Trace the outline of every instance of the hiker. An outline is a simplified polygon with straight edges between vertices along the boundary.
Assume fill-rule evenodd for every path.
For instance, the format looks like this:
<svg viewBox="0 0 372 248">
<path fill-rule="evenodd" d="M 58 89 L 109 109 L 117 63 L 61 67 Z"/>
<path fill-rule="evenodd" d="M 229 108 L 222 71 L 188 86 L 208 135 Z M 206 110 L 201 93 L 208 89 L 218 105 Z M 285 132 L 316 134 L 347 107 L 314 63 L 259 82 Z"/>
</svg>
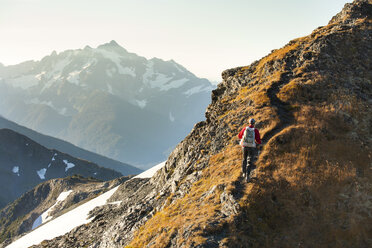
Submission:
<svg viewBox="0 0 372 248">
<path fill-rule="evenodd" d="M 257 149 L 257 145 L 261 144 L 260 134 L 258 130 L 254 127 L 255 121 L 252 117 L 249 121 L 249 126 L 243 128 L 238 135 L 239 139 L 241 139 L 240 144 L 242 146 L 243 154 L 242 166 L 243 178 L 245 178 L 248 183 L 250 179 L 250 173 L 254 168 L 254 162 L 256 158 Z"/>
</svg>

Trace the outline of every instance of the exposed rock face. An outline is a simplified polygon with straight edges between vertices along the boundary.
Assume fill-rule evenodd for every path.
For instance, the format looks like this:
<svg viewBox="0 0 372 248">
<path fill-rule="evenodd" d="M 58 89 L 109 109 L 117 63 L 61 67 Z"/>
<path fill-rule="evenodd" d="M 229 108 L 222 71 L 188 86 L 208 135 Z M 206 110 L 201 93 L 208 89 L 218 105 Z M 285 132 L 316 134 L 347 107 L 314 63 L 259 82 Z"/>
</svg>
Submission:
<svg viewBox="0 0 372 248">
<path fill-rule="evenodd" d="M 223 81 L 212 93 L 212 102 L 206 111 L 206 121 L 197 123 L 189 135 L 175 148 L 164 167 L 151 180 L 131 181 L 125 182 L 114 198 L 123 200 L 122 204 L 114 208 L 100 208 L 93 214 L 97 217 L 89 224 L 82 226 L 63 236 L 43 243 L 34 247 L 124 247 L 219 247 L 368 247 L 372 245 L 371 229 L 372 223 L 370 197 L 372 190 L 371 180 L 372 148 L 372 114 L 371 110 L 372 96 L 372 25 L 371 0 L 361 0 L 349 5 L 326 26 L 318 28 L 309 36 L 297 39 L 249 66 L 231 69 L 223 72 Z M 264 141 L 252 182 L 247 184 L 240 179 L 241 154 L 236 142 L 236 135 L 251 116 L 256 119 Z"/>
<path fill-rule="evenodd" d="M 122 176 L 120 173 L 113 170 L 101 167 L 88 161 L 75 158 L 67 154 L 62 153 L 56 150 L 48 149 L 28 138 L 9 129 L 0 129 L 0 171 L 1 169 L 0 178 L 1 191 L 0 194 L 0 207 L 3 207 L 40 183 L 53 178 L 60 178 L 70 176 L 77 174 L 87 177 L 92 177 L 104 180 L 111 180 Z"/>
<path fill-rule="evenodd" d="M 37 218 L 50 209 L 48 212 L 47 219 L 52 219 L 76 207 L 80 203 L 85 200 L 93 198 L 127 180 L 130 177 L 122 177 L 109 182 L 103 182 L 97 179 L 91 178 L 90 179 L 79 176 L 73 176 L 61 179 L 52 179 L 38 185 L 32 190 L 25 193 L 18 199 L 0 211 L 0 234 L 1 242 L 4 241 L 3 246 L 11 241 L 10 239 L 29 231 L 38 226 Z M 64 192 L 66 192 L 67 197 L 57 202 L 57 198 Z"/>
</svg>

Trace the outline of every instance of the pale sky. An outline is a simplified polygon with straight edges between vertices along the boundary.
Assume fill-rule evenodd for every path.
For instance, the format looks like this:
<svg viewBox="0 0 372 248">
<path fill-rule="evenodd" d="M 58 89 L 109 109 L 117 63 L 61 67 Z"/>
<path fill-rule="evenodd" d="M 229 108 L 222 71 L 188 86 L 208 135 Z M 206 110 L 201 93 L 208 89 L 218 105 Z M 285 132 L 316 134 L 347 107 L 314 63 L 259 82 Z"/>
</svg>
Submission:
<svg viewBox="0 0 372 248">
<path fill-rule="evenodd" d="M 114 40 L 130 52 L 149 58 L 156 57 L 166 60 L 173 59 L 198 76 L 220 82 L 222 71 L 229 68 L 247 65 L 266 55 L 273 49 L 280 48 L 292 39 L 306 35 L 319 26 L 326 25 L 331 18 L 342 9 L 343 5 L 352 0 L 0 0 L 0 62 L 6 65 L 14 64 L 27 60 L 38 60 L 55 50 L 59 52 L 69 49 L 83 48 L 87 45 L 93 47 Z"/>
</svg>

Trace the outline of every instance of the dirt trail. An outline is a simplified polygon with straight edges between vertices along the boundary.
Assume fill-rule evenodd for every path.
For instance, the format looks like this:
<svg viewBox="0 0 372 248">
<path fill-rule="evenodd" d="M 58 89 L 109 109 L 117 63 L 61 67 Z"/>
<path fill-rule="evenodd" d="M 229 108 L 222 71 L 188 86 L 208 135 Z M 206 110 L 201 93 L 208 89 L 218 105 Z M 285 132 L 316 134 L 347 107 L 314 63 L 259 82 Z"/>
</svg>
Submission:
<svg viewBox="0 0 372 248">
<path fill-rule="evenodd" d="M 282 86 L 289 83 L 292 73 L 287 71 L 282 73 L 279 81 L 274 83 L 270 87 L 267 92 L 267 96 L 269 97 L 271 106 L 276 107 L 276 112 L 280 120 L 280 122 L 271 130 L 264 135 L 262 139 L 263 143 L 267 143 L 270 139 L 293 122 L 294 118 L 293 114 L 290 110 L 290 104 L 279 99 L 277 96 Z"/>
</svg>

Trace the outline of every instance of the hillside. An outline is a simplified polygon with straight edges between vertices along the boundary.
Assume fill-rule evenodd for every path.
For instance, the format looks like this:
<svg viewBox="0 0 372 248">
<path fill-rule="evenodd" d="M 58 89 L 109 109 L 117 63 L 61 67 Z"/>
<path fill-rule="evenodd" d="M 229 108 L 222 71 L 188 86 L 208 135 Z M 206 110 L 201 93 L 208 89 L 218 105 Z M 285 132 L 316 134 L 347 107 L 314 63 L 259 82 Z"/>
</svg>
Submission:
<svg viewBox="0 0 372 248">
<path fill-rule="evenodd" d="M 103 167 L 112 169 L 119 172 L 124 176 L 137 174 L 141 172 L 141 170 L 135 167 L 100 155 L 83 149 L 63 140 L 42 134 L 30 129 L 23 126 L 19 125 L 0 116 L 0 128 L 10 129 L 16 132 L 26 136 L 31 139 L 43 146 L 49 149 L 54 149 L 72 156 L 93 162 Z"/>
<path fill-rule="evenodd" d="M 372 0 L 358 0 L 348 5 L 325 26 L 318 28 L 308 36 L 292 40 L 288 44 L 249 66 L 231 69 L 223 72 L 223 81 L 213 93 L 212 102 L 207 111 L 207 120 L 198 124 L 191 134 L 179 145 L 170 157 L 164 171 L 156 176 L 162 180 L 161 187 L 168 187 L 177 182 L 164 207 L 136 233 L 129 247 L 248 247 L 368 247 L 372 245 L 372 225 L 370 197 L 372 192 L 371 147 L 372 59 Z M 265 144 L 261 152 L 255 173 L 256 181 L 248 184 L 242 183 L 240 176 L 241 150 L 236 144 L 236 135 L 251 116 L 256 119 Z M 187 185 L 186 175 L 198 170 L 200 175 L 196 183 Z"/>
<path fill-rule="evenodd" d="M 7 243 L 10 238 L 17 236 L 34 229 L 40 225 L 55 218 L 64 213 L 74 208 L 79 204 L 95 197 L 103 192 L 107 191 L 130 178 L 124 177 L 107 182 L 103 182 L 93 178 L 84 178 L 80 176 L 70 176 L 70 177 L 58 179 L 52 179 L 42 183 L 24 194 L 15 201 L 4 208 L 0 210 L 0 243 L 4 242 Z"/>
<path fill-rule="evenodd" d="M 201 120 L 209 101 L 210 92 L 214 88 L 208 80 L 199 78 L 173 60 L 166 61 L 156 58 L 148 59 L 129 52 L 114 41 L 93 48 L 87 46 L 83 49 L 68 50 L 58 53 L 54 52 L 39 61 L 29 61 L 16 65 L 0 68 L 0 114 L 6 118 L 39 132 L 68 141 L 77 146 L 117 160 L 145 168 L 165 160 L 171 150 L 191 129 L 194 123 Z"/>
<path fill-rule="evenodd" d="M 2 189 L 0 193 L 0 208 L 20 197 L 24 193 L 44 181 L 55 178 L 61 178 L 78 174 L 87 177 L 93 177 L 105 181 L 114 179 L 122 176 L 120 173 L 113 170 L 101 167 L 89 161 L 79 159 L 52 149 L 48 149 L 35 142 L 27 137 L 8 129 L 0 129 L 0 188 Z"/>
<path fill-rule="evenodd" d="M 308 36 L 296 39 L 251 65 L 227 70 L 222 73 L 223 81 L 212 93 L 212 102 L 207 108 L 205 121 L 197 123 L 189 135 L 173 150 L 166 163 L 150 180 L 139 181 L 131 188 L 125 183 L 118 188 L 111 200 L 124 200 L 115 208 L 106 206 L 97 210 L 92 221 L 52 240 L 46 240 L 34 247 L 144 247 L 372 247 L 372 222 L 370 197 L 372 193 L 372 109 L 372 0 L 356 0 L 348 5 L 325 26 L 317 28 Z M 241 149 L 237 144 L 237 134 L 251 117 L 255 118 L 264 142 L 251 183 L 246 183 L 241 177 Z"/>
</svg>

